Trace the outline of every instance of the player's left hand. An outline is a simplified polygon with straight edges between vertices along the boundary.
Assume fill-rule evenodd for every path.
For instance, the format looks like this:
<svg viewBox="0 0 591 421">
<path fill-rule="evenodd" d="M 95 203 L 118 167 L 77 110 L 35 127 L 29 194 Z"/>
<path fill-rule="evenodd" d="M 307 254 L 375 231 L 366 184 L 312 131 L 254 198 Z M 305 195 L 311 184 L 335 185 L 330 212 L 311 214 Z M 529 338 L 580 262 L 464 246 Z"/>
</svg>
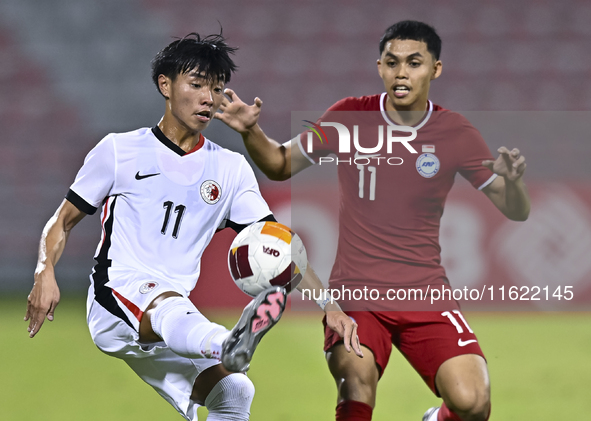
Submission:
<svg viewBox="0 0 591 421">
<path fill-rule="evenodd" d="M 342 337 L 345 348 L 348 352 L 354 351 L 357 356 L 363 357 L 363 353 L 360 347 L 359 339 L 357 333 L 357 323 L 343 312 L 342 310 L 329 310 L 330 303 L 328 304 L 326 309 L 326 321 L 329 328 L 336 332 Z"/>
<path fill-rule="evenodd" d="M 526 168 L 525 157 L 521 155 L 519 149 L 515 148 L 510 151 L 506 147 L 502 146 L 497 151 L 500 155 L 495 161 L 489 160 L 482 161 L 482 165 L 488 168 L 496 174 L 503 177 L 507 180 L 514 182 L 522 177 Z"/>
</svg>

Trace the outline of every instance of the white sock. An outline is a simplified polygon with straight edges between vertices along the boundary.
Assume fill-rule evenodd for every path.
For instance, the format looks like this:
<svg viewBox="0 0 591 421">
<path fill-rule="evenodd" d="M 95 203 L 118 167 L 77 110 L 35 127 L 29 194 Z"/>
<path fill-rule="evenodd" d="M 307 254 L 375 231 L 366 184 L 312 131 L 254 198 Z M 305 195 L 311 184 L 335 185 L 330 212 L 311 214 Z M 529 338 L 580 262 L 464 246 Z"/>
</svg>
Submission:
<svg viewBox="0 0 591 421">
<path fill-rule="evenodd" d="M 205 401 L 205 405 L 209 411 L 207 421 L 248 421 L 250 413 L 250 408 L 254 395 L 255 389 L 253 384 L 247 376 L 241 373 L 232 373 L 221 380 L 214 386 Z"/>
<path fill-rule="evenodd" d="M 153 331 L 160 336 L 171 350 L 179 355 L 189 358 L 219 358 L 221 354 L 221 345 L 229 333 L 225 327 L 211 322 L 201 314 L 188 298 L 180 297 L 172 297 L 164 300 L 156 307 L 151 319 Z"/>
<path fill-rule="evenodd" d="M 222 327 L 224 329 L 215 330 L 205 337 L 203 341 L 201 346 L 202 352 L 206 358 L 216 358 L 221 359 L 222 345 L 226 338 L 230 335 L 230 331 Z"/>
</svg>

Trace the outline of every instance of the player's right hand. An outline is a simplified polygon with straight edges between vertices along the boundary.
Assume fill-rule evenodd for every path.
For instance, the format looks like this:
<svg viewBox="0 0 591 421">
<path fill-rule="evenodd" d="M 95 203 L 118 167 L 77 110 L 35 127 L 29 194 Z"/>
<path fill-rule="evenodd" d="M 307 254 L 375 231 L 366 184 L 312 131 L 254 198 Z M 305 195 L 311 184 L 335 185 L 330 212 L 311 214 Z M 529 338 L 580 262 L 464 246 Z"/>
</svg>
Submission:
<svg viewBox="0 0 591 421">
<path fill-rule="evenodd" d="M 52 322 L 54 318 L 54 312 L 60 300 L 60 292 L 56 281 L 52 271 L 45 270 L 35 273 L 35 280 L 33 288 L 27 299 L 27 308 L 24 320 L 29 322 L 28 330 L 30 338 L 33 338 L 41 328 L 46 318 Z"/>
<path fill-rule="evenodd" d="M 218 112 L 214 116 L 239 133 L 246 133 L 257 124 L 261 110 L 262 102 L 258 97 L 254 99 L 254 104 L 249 106 L 240 99 L 232 89 L 225 89 L 224 93 L 227 95 L 223 100 Z"/>
<path fill-rule="evenodd" d="M 351 352 L 351 350 L 359 357 L 363 358 L 363 353 L 360 346 L 359 338 L 357 334 L 357 323 L 343 312 L 340 308 L 330 309 L 333 304 L 329 303 L 325 308 L 326 320 L 328 327 L 339 334 L 343 340 L 343 343 L 347 352 Z"/>
</svg>

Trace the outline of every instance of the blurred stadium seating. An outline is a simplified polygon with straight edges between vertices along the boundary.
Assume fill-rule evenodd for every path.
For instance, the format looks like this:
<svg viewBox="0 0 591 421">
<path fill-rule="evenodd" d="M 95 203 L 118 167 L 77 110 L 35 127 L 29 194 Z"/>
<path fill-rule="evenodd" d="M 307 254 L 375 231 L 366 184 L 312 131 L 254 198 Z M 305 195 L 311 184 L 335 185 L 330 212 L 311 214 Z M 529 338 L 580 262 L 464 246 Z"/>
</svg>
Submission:
<svg viewBox="0 0 591 421">
<path fill-rule="evenodd" d="M 423 20 L 435 26 L 443 40 L 444 74 L 432 86 L 431 98 L 444 107 L 460 111 L 529 112 L 572 111 L 553 115 L 584 122 L 591 104 L 591 56 L 587 53 L 591 37 L 591 5 L 581 0 L 557 2 L 541 1 L 376 1 L 359 3 L 353 0 L 315 2 L 311 0 L 197 3 L 193 0 L 70 1 L 4 0 L 0 5 L 0 123 L 3 132 L 0 147 L 0 229 L 0 291 L 25 291 L 30 288 L 39 233 L 69 186 L 86 152 L 106 133 L 156 124 L 162 112 L 162 102 L 150 79 L 149 62 L 155 53 L 174 37 L 197 31 L 204 34 L 217 32 L 221 24 L 230 44 L 240 46 L 236 59 L 240 69 L 229 86 L 248 102 L 257 95 L 265 101 L 261 123 L 268 134 L 279 139 L 289 139 L 291 111 L 323 110 L 344 96 L 357 96 L 382 92 L 382 86 L 375 67 L 379 39 L 386 26 L 403 19 Z M 492 149 L 502 142 L 519 146 L 529 159 L 528 177 L 540 183 L 575 180 L 587 187 L 591 181 L 585 164 L 591 153 L 591 143 L 581 130 L 562 137 L 560 131 L 541 137 L 535 131 L 518 139 L 489 139 Z M 58 272 L 65 290 L 85 290 L 92 256 L 99 234 L 97 219 L 86 218 L 73 235 Z M 242 150 L 238 136 L 215 123 L 208 133 L 222 145 Z M 486 131 L 486 115 L 482 115 L 482 131 Z"/>
</svg>

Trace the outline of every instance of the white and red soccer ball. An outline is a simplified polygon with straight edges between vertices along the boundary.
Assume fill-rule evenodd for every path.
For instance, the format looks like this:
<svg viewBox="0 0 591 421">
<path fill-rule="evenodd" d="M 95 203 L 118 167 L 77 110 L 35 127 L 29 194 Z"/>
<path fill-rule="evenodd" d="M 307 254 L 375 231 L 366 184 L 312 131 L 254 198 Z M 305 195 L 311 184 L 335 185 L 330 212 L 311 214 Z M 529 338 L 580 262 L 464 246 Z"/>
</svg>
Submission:
<svg viewBox="0 0 591 421">
<path fill-rule="evenodd" d="M 299 236 L 289 228 L 276 222 L 257 222 L 246 228 L 237 235 L 230 248 L 228 258 L 230 272 L 237 286 L 248 295 L 255 296 L 264 290 L 272 286 L 283 286 L 289 292 L 296 287 L 302 279 L 307 267 L 307 254 L 304 246 Z"/>
</svg>

